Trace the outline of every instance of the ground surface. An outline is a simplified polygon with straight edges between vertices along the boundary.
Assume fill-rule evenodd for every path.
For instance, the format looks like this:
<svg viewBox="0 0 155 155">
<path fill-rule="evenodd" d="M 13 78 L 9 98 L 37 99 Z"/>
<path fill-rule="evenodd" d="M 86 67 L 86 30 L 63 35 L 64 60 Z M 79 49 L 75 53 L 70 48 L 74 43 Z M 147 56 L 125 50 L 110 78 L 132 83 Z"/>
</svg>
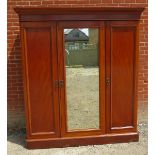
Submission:
<svg viewBox="0 0 155 155">
<path fill-rule="evenodd" d="M 138 121 L 138 125 L 140 136 L 139 142 L 126 143 L 116 144 L 98 145 L 88 146 L 77 147 L 59 148 L 31 150 L 27 150 L 25 147 L 25 130 L 21 130 L 17 129 L 16 130 L 10 129 L 8 132 L 8 155 L 147 155 L 147 106 L 139 102 Z M 68 98 L 68 115 L 69 125 L 68 125 L 70 129 L 80 128 L 97 128 L 98 126 L 98 87 L 98 72 L 97 68 L 88 68 L 86 69 L 67 69 L 67 90 L 69 95 Z"/>
<path fill-rule="evenodd" d="M 66 76 L 67 96 L 67 106 L 68 124 L 68 128 L 73 130 L 74 129 L 82 129 L 93 128 L 98 129 L 99 127 L 99 71 L 97 67 L 89 67 L 85 68 L 67 68 L 66 71 Z"/>
</svg>

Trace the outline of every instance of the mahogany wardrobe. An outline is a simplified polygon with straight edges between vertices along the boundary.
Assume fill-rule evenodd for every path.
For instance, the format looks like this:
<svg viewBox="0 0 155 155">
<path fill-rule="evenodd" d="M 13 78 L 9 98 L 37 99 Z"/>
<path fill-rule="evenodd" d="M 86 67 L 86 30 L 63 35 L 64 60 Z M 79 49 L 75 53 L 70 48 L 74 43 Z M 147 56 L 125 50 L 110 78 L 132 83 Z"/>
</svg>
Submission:
<svg viewBox="0 0 155 155">
<path fill-rule="evenodd" d="M 139 21 L 143 8 L 99 8 L 14 8 L 19 15 L 20 24 L 23 61 L 24 92 L 26 120 L 26 144 L 29 149 L 39 148 L 60 147 L 101 144 L 138 141 L 139 137 L 137 129 L 137 97 L 139 41 Z"/>
</svg>

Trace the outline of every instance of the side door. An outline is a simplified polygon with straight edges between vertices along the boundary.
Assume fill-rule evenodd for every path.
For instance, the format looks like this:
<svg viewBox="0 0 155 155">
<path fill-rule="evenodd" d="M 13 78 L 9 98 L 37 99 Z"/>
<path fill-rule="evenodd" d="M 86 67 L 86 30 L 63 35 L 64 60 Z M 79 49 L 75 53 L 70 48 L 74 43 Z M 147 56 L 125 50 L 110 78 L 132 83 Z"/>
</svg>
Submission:
<svg viewBox="0 0 155 155">
<path fill-rule="evenodd" d="M 138 54 L 138 33 L 137 29 L 138 23 L 137 21 L 113 21 L 111 22 L 107 22 L 106 33 L 106 63 L 107 67 L 106 74 L 109 81 L 109 85 L 107 88 L 106 93 L 107 99 L 106 104 L 107 132 L 117 133 L 124 132 L 132 132 L 136 131 L 137 121 L 137 92 L 137 76 Z"/>
<path fill-rule="evenodd" d="M 59 115 L 58 92 L 57 82 L 58 76 L 57 58 L 56 41 L 56 22 L 22 22 L 21 25 L 21 30 L 23 54 L 24 81 L 25 89 L 24 94 L 25 92 L 25 102 L 26 102 L 25 106 L 27 115 L 26 122 L 27 120 L 27 139 L 44 138 L 52 138 L 60 136 Z"/>
</svg>

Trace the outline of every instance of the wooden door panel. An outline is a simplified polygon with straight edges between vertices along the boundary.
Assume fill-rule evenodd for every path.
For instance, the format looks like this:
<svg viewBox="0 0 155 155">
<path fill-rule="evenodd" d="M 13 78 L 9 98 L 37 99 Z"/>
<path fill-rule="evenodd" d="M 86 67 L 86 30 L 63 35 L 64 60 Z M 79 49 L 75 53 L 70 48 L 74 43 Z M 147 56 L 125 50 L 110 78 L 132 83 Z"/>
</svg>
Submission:
<svg viewBox="0 0 155 155">
<path fill-rule="evenodd" d="M 129 29 L 125 30 L 124 30 L 117 28 L 113 28 L 112 31 L 111 42 L 112 40 L 111 68 L 111 74 L 112 72 L 111 81 L 111 98 L 112 108 L 111 106 L 112 114 L 112 127 L 116 127 L 131 126 L 133 125 L 133 110 L 132 112 L 133 106 L 133 74 L 134 70 L 133 66 L 134 52 L 134 35 L 133 31 Z"/>
<path fill-rule="evenodd" d="M 112 22 L 109 29 L 110 33 L 110 40 L 109 38 L 111 48 L 110 55 L 110 64 L 111 68 L 110 72 L 111 76 L 110 99 L 110 105 L 108 110 L 109 112 L 109 125 L 110 131 L 116 132 L 119 131 L 135 130 L 136 122 L 135 112 L 136 110 L 135 106 L 136 104 L 135 95 L 136 73 L 135 67 L 136 57 L 136 28 L 133 24 L 125 22 Z"/>
<path fill-rule="evenodd" d="M 54 86 L 54 82 L 57 78 L 57 56 L 55 48 L 55 36 L 54 27 L 45 24 L 44 26 L 37 24 L 38 25 L 33 24 L 29 24 L 25 25 L 24 29 L 25 45 L 26 69 L 26 73 L 27 101 L 28 103 L 27 110 L 29 118 L 28 117 L 29 125 L 29 132 L 30 136 L 34 137 L 39 136 L 51 137 L 59 135 L 59 121 L 58 98 L 58 93 Z"/>
<path fill-rule="evenodd" d="M 60 110 L 62 115 L 61 118 L 61 136 L 64 137 L 73 137 L 88 136 L 104 134 L 105 130 L 105 81 L 102 79 L 105 79 L 105 37 L 105 33 L 104 22 L 102 21 L 96 21 L 98 22 L 90 21 L 85 21 L 87 22 L 81 21 L 70 22 L 64 21 L 66 22 L 59 22 L 58 27 L 58 40 L 59 54 L 58 58 L 59 64 L 59 79 L 64 81 L 64 87 L 60 88 L 60 101 L 61 105 Z M 68 128 L 67 121 L 67 104 L 66 77 L 65 58 L 64 46 L 65 42 L 64 35 L 64 29 L 73 29 L 76 28 L 91 28 L 98 29 L 99 35 L 98 34 L 99 44 L 99 59 L 98 57 L 99 65 L 99 128 L 93 128 L 95 129 L 90 128 L 75 130 L 69 130 Z"/>
</svg>

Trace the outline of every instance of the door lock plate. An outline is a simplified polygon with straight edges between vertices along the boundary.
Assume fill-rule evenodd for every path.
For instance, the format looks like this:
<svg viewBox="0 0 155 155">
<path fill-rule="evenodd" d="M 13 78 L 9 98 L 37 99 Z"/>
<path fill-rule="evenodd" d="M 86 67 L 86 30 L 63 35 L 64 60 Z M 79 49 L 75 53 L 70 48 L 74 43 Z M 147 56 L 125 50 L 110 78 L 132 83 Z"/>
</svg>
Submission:
<svg viewBox="0 0 155 155">
<path fill-rule="evenodd" d="M 64 81 L 62 80 L 55 80 L 55 84 L 54 82 L 56 88 L 59 88 L 57 87 L 62 88 L 64 85 Z"/>
<path fill-rule="evenodd" d="M 110 78 L 107 78 L 106 81 L 106 85 L 109 86 L 111 82 Z"/>
</svg>

